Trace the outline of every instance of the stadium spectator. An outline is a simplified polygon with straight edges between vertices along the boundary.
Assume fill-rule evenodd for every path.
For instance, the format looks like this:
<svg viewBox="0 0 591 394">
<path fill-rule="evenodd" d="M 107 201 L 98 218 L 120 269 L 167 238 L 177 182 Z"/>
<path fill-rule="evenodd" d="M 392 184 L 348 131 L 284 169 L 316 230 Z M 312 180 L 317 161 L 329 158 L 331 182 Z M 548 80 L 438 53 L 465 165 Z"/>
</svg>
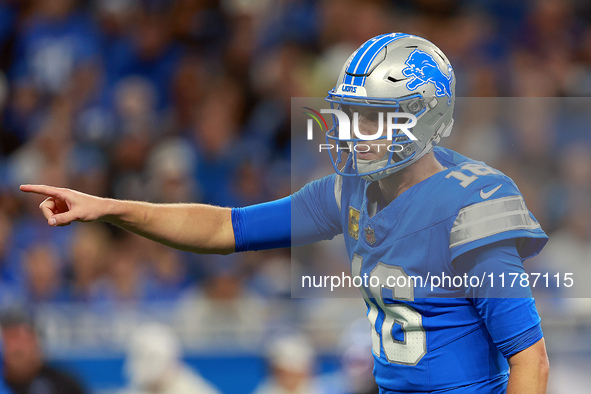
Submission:
<svg viewBox="0 0 591 394">
<path fill-rule="evenodd" d="M 103 275 L 105 267 L 107 263 L 104 251 L 110 249 L 111 241 L 107 232 L 104 227 L 100 226 L 77 227 L 69 251 L 68 265 L 70 280 L 68 292 L 70 300 L 77 302 L 88 302 L 92 300 L 96 290 L 96 285 Z"/>
<path fill-rule="evenodd" d="M 58 0 L 50 2 L 35 0 L 32 5 L 32 11 L 23 29 L 20 33 L 16 45 L 16 59 L 12 72 L 15 79 L 32 81 L 34 87 L 41 93 L 57 94 L 62 93 L 68 88 L 76 73 L 85 67 L 91 67 L 99 58 L 98 36 L 99 32 L 95 27 L 92 18 L 81 9 L 76 7 L 73 0 Z"/>
<path fill-rule="evenodd" d="M 132 335 L 125 366 L 125 372 L 130 381 L 130 388 L 120 394 L 215 394 L 220 393 L 216 388 L 201 377 L 198 373 L 182 363 L 181 358 L 182 352 L 181 345 L 173 331 L 168 327 L 158 323 L 148 323 L 138 328 Z"/>
<path fill-rule="evenodd" d="M 30 303 L 37 303 L 58 302 L 67 299 L 62 283 L 63 278 L 60 273 L 60 257 L 52 244 L 41 244 L 33 244 L 26 250 L 23 262 L 26 278 L 26 292 L 25 299 Z"/>
<path fill-rule="evenodd" d="M 270 371 L 270 375 L 265 379 L 255 391 L 254 394 L 318 394 L 325 393 L 319 383 L 314 381 L 313 369 L 314 365 L 315 353 L 313 349 L 306 339 L 300 335 L 293 334 L 279 337 L 269 342 L 267 357 Z"/>
<path fill-rule="evenodd" d="M 95 302 L 115 308 L 119 305 L 140 305 L 149 299 L 149 290 L 147 274 L 142 267 L 144 262 L 140 244 L 136 237 L 124 235 L 112 243 L 109 251 L 107 251 L 106 277 L 98 282 L 94 297 Z"/>
<path fill-rule="evenodd" d="M 44 358 L 40 342 L 34 324 L 26 314 L 15 310 L 5 313 L 0 319 L 3 349 L 2 357 L 3 365 L 3 378 L 9 388 L 16 394 L 44 393 L 49 394 L 82 394 L 86 392 L 75 378 L 48 365 Z"/>
<path fill-rule="evenodd" d="M 204 286 L 195 286 L 187 292 L 179 301 L 177 322 L 178 326 L 185 334 L 191 345 L 211 349 L 215 349 L 221 346 L 234 346 L 238 348 L 257 348 L 263 339 L 261 335 L 268 319 L 267 313 L 267 304 L 264 299 L 247 289 L 244 282 L 244 273 L 242 269 L 243 256 L 233 256 L 229 259 L 221 256 L 212 256 L 209 260 L 212 264 L 206 265 L 209 271 Z"/>
</svg>

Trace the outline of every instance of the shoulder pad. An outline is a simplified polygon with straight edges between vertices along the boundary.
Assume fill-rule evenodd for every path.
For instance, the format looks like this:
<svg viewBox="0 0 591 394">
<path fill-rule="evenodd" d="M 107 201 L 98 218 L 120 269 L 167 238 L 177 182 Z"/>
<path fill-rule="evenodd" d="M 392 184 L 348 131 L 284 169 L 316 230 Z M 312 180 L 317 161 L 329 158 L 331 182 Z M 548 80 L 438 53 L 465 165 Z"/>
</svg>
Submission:
<svg viewBox="0 0 591 394">
<path fill-rule="evenodd" d="M 465 189 L 458 211 L 450 230 L 450 249 L 453 258 L 471 249 L 498 241 L 513 238 L 547 238 L 534 216 L 530 213 L 520 192 L 514 182 L 501 172 L 481 163 L 471 161 L 452 168 L 446 176 L 449 180 L 459 182 L 459 187 Z M 520 252 L 524 258 L 537 254 L 546 241 L 539 246 L 526 245 Z"/>
<path fill-rule="evenodd" d="M 499 171 L 480 162 L 473 162 L 463 163 L 455 167 L 451 168 L 445 177 L 451 182 L 456 182 L 460 186 L 459 190 L 463 189 L 463 197 L 461 207 L 503 197 L 510 196 L 521 195 L 521 193 L 511 178 Z"/>
</svg>

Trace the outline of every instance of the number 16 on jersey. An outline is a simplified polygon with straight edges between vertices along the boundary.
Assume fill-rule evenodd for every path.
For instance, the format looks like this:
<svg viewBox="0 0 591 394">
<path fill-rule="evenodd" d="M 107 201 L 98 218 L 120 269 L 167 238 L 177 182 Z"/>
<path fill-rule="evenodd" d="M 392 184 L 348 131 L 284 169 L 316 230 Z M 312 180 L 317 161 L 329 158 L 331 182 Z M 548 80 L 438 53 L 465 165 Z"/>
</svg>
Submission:
<svg viewBox="0 0 591 394">
<path fill-rule="evenodd" d="M 381 349 L 383 348 L 385 357 L 390 363 L 408 365 L 416 365 L 427 352 L 425 331 L 422 325 L 422 315 L 411 307 L 402 303 L 386 304 L 383 298 L 382 289 L 391 289 L 394 301 L 414 301 L 414 288 L 413 283 L 401 267 L 389 265 L 379 262 L 369 276 L 379 278 L 379 287 L 360 288 L 363 297 L 369 307 L 368 318 L 371 324 L 372 346 L 375 355 L 381 358 Z M 397 278 L 401 276 L 405 277 L 408 287 L 386 288 L 387 278 Z M 361 276 L 361 271 L 363 259 L 360 255 L 354 254 L 352 261 L 352 276 Z M 399 324 L 404 334 L 404 339 L 400 341 L 395 339 L 392 332 L 395 324 Z M 376 326 L 380 309 L 383 313 L 383 319 L 379 334 Z"/>
</svg>

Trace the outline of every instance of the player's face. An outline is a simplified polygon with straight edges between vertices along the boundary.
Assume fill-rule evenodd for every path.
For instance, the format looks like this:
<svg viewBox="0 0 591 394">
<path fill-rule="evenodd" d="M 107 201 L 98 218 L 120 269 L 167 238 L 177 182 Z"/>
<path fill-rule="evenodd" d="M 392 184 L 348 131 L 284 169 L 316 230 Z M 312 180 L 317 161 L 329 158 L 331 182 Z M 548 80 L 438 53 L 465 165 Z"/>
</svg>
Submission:
<svg viewBox="0 0 591 394">
<path fill-rule="evenodd" d="M 375 136 L 378 131 L 382 129 L 381 137 L 387 137 L 386 121 L 387 117 L 387 111 L 383 109 L 378 109 L 363 107 L 350 107 L 350 118 L 354 124 L 355 117 L 353 115 L 356 111 L 359 115 L 358 122 L 359 133 L 368 136 Z M 392 144 L 392 140 L 382 139 L 362 141 L 356 146 L 357 158 L 363 160 L 378 160 L 389 154 L 388 147 Z M 351 124 L 352 130 L 357 125 Z"/>
</svg>

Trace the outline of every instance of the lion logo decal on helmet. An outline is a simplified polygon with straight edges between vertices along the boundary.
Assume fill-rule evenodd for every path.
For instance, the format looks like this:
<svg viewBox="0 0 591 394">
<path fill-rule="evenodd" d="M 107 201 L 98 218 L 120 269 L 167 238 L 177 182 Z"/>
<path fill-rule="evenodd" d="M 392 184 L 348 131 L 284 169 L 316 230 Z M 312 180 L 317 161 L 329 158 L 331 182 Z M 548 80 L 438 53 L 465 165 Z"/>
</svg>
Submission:
<svg viewBox="0 0 591 394">
<path fill-rule="evenodd" d="M 448 105 L 451 105 L 452 90 L 451 86 L 453 77 L 451 65 L 448 66 L 449 77 L 443 73 L 436 62 L 433 57 L 425 52 L 415 49 L 409 56 L 405 63 L 407 66 L 402 70 L 402 74 L 407 77 L 413 77 L 407 84 L 407 88 L 412 91 L 427 83 L 432 83 L 436 88 L 435 96 L 439 97 L 448 96 Z"/>
</svg>

